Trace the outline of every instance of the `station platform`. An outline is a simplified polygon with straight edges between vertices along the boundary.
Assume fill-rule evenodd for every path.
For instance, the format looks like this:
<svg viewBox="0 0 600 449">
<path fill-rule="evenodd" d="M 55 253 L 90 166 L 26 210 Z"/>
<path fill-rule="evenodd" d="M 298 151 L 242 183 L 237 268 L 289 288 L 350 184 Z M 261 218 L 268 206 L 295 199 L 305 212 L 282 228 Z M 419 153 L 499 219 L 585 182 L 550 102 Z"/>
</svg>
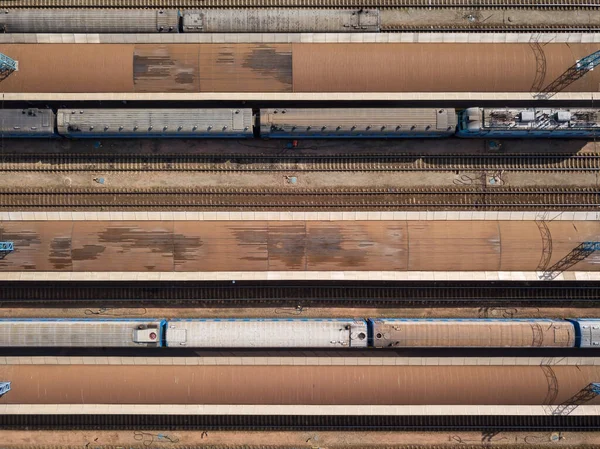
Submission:
<svg viewBox="0 0 600 449">
<path fill-rule="evenodd" d="M 84 412 L 93 413 L 121 413 L 125 410 L 147 413 L 234 414 L 306 414 L 310 411 L 321 415 L 344 414 L 453 414 L 451 406 L 471 406 L 460 414 L 482 414 L 488 406 L 502 414 L 519 413 L 517 406 L 524 407 L 525 414 L 548 413 L 548 408 L 566 403 L 599 378 L 600 367 L 595 365 L 431 365 L 378 365 L 360 364 L 324 365 L 316 363 L 287 365 L 269 363 L 269 358 L 259 363 L 244 364 L 243 358 L 229 365 L 190 364 L 182 365 L 157 365 L 137 364 L 134 357 L 130 364 L 22 364 L 0 365 L 0 377 L 11 380 L 11 391 L 0 398 L 0 409 L 12 413 L 30 413 L 34 410 L 50 413 Z M 594 406 L 587 412 L 595 414 L 600 406 L 600 397 L 594 397 L 580 405 Z M 155 410 L 154 405 L 165 406 Z"/>
<path fill-rule="evenodd" d="M 163 415 L 246 415 L 333 416 L 341 415 L 374 416 L 545 416 L 551 415 L 556 406 L 506 405 L 408 405 L 402 406 L 318 405 L 181 405 L 151 404 L 152 414 Z M 9 415 L 148 415 L 149 405 L 119 404 L 5 404 L 0 403 L 0 414 Z M 598 416 L 600 412 L 600 405 L 581 405 L 569 413 L 569 416 Z"/>
<path fill-rule="evenodd" d="M 299 356 L 291 351 L 286 355 L 285 350 L 277 350 L 277 356 L 264 354 L 248 356 L 230 355 L 225 351 L 220 355 L 200 357 L 170 357 L 140 356 L 136 357 L 120 356 L 0 356 L 0 366 L 29 365 L 100 365 L 123 366 L 250 366 L 410 366 L 527 366 L 579 366 L 600 367 L 600 358 L 586 356 L 583 349 L 583 355 L 576 355 L 568 357 L 403 357 L 394 355 L 386 356 L 371 356 L 365 355 L 374 350 L 362 350 L 358 356 L 356 350 L 328 350 L 329 356 Z"/>
<path fill-rule="evenodd" d="M 543 226 L 535 221 L 465 220 L 414 221 L 408 220 L 342 220 L 320 221 L 318 216 L 313 220 L 214 220 L 80 221 L 0 221 L 0 241 L 12 241 L 15 249 L 0 260 L 0 280 L 126 280 L 198 280 L 307 279 L 373 280 L 434 279 L 445 280 L 540 279 L 540 271 L 571 257 L 582 242 L 600 241 L 600 221 L 546 221 Z M 585 258 L 560 270 L 561 279 L 593 279 L 600 274 L 600 254 L 592 253 Z"/>
<path fill-rule="evenodd" d="M 19 62 L 19 68 L 2 81 L 3 101 L 139 100 L 158 101 L 164 100 L 191 101 L 197 100 L 272 101 L 360 101 L 365 100 L 398 101 L 454 100 L 477 101 L 490 100 L 495 101 L 534 100 L 541 89 L 571 70 L 579 60 L 598 50 L 596 43 L 547 43 L 542 48 L 542 53 L 535 53 L 529 43 L 269 43 L 103 44 L 1 44 L 0 51 Z M 592 100 L 600 83 L 600 71 L 591 71 L 580 79 L 573 79 L 546 98 L 552 100 Z M 540 83 L 542 61 L 544 76 Z"/>
<path fill-rule="evenodd" d="M 523 43 L 537 42 L 541 45 L 549 43 L 579 44 L 586 43 L 600 43 L 600 33 L 568 32 L 553 33 L 549 32 L 489 32 L 485 33 L 469 32 L 393 32 L 389 33 L 192 33 L 114 34 L 42 33 L 0 33 L 0 44 L 110 44 L 129 43 L 152 44 L 231 43 L 374 43 Z"/>
</svg>

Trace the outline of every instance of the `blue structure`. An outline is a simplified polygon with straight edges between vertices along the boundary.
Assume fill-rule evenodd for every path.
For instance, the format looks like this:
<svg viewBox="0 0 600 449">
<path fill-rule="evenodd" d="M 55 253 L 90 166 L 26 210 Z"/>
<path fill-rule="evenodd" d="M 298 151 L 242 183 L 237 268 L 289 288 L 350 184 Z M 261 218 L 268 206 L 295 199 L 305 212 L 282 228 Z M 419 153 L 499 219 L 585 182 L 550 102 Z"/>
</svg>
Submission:
<svg viewBox="0 0 600 449">
<path fill-rule="evenodd" d="M 582 250 L 591 252 L 600 251 L 600 242 L 583 242 L 582 246 Z"/>
<path fill-rule="evenodd" d="M 13 251 L 14 251 L 14 246 L 13 242 L 9 242 L 7 241 L 5 242 L 0 242 L 0 260 L 5 258 L 6 256 L 7 255 Z"/>
<path fill-rule="evenodd" d="M 594 68 L 600 65 L 600 50 L 576 62 L 576 66 L 577 70 L 589 71 L 594 70 Z"/>
<path fill-rule="evenodd" d="M 13 242 L 0 242 L 0 251 L 7 251 L 9 252 L 14 251 L 14 246 Z"/>
<path fill-rule="evenodd" d="M 587 73 L 592 70 L 600 64 L 600 50 L 577 61 L 574 65 L 570 67 L 562 74 L 543 89 L 539 94 L 535 96 L 538 99 L 549 99 L 556 93 L 560 92 L 568 86 L 582 77 Z"/>
<path fill-rule="evenodd" d="M 16 61 L 9 57 L 1 53 L 0 54 L 0 72 L 12 73 L 12 72 L 17 70 L 18 66 L 17 61 Z"/>
<path fill-rule="evenodd" d="M 4 395 L 6 393 L 11 390 L 11 382 L 0 382 L 0 397 Z"/>
<path fill-rule="evenodd" d="M 588 242 L 583 242 L 574 248 L 570 253 L 550 267 L 545 270 L 541 277 L 542 280 L 552 280 L 561 273 L 566 270 L 587 258 L 595 251 L 600 251 L 600 242 L 596 241 L 586 241 Z"/>
<path fill-rule="evenodd" d="M 552 415 L 559 416 L 568 416 L 578 407 L 585 404 L 595 398 L 600 394 L 600 383 L 590 383 L 571 398 L 558 406 L 552 411 Z"/>
</svg>

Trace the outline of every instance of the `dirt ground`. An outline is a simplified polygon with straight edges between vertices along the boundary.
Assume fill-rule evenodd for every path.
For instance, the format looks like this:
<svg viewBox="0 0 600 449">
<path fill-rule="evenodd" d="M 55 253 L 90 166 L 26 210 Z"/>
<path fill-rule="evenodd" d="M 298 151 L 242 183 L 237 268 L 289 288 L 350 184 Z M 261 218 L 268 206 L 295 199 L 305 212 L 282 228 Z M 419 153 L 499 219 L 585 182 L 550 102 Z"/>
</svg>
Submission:
<svg viewBox="0 0 600 449">
<path fill-rule="evenodd" d="M 357 172 L 257 172 L 219 173 L 162 171 L 147 172 L 0 172 L 0 188 L 14 187 L 61 188 L 138 188 L 217 187 L 244 188 L 258 187 L 288 188 L 353 187 L 389 188 L 398 187 L 417 187 L 440 186 L 446 187 L 483 185 L 486 178 L 490 179 L 495 178 L 495 186 L 598 186 L 600 174 L 592 172 L 580 173 L 563 172 L 549 173 L 522 172 L 518 173 L 489 173 L 485 176 L 480 172 Z M 104 178 L 104 185 L 94 181 L 100 178 Z M 290 182 L 293 177 L 295 182 Z"/>
<path fill-rule="evenodd" d="M 300 307 L 254 308 L 201 308 L 181 307 L 175 308 L 129 307 L 120 308 L 114 307 L 66 308 L 0 308 L 0 318 L 134 318 L 138 317 L 185 318 L 284 318 L 297 316 L 302 318 L 371 317 L 428 318 L 584 318 L 600 317 L 600 308 L 577 309 L 573 308 L 515 308 L 511 307 L 471 308 L 316 308 L 298 306 Z"/>
<path fill-rule="evenodd" d="M 261 445 L 282 447 L 331 448 L 351 447 L 359 448 L 410 445 L 460 447 L 466 445 L 482 446 L 497 445 L 510 447 L 515 446 L 570 447 L 600 444 L 600 432 L 502 432 L 492 435 L 487 435 L 477 432 L 290 432 L 227 432 L 209 431 L 182 432 L 157 429 L 140 432 L 141 431 L 22 431 L 0 430 L 0 438 L 5 448 L 18 448 L 62 446 L 77 446 L 89 449 L 100 448 L 105 445 L 128 447 L 128 448 L 155 447 L 176 449 L 181 446 L 212 447 L 219 445 L 227 445 L 244 447 Z"/>
</svg>

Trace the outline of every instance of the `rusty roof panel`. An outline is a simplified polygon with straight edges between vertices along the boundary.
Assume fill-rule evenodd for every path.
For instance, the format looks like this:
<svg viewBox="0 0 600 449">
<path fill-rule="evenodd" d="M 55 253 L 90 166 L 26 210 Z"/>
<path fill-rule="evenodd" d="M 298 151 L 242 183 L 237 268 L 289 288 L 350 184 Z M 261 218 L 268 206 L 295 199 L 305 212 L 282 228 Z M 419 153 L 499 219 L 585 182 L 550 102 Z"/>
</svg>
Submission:
<svg viewBox="0 0 600 449">
<path fill-rule="evenodd" d="M 303 270 L 307 270 L 306 246 L 307 230 L 307 226 L 306 222 L 296 221 L 282 222 L 270 221 L 268 224 L 268 267 L 269 271 Z"/>
<path fill-rule="evenodd" d="M 174 247 L 172 222 L 95 222 L 77 222 L 73 228 L 72 258 L 74 271 L 173 271 L 173 253 Z"/>
<path fill-rule="evenodd" d="M 199 64 L 200 68 L 200 92 L 292 92 L 292 53 L 290 44 L 257 45 L 249 44 L 210 44 L 200 46 Z"/>
<path fill-rule="evenodd" d="M 13 380 L 12 392 L 0 398 L 0 403 L 10 404 L 190 404 L 363 405 L 522 405 L 558 404 L 567 400 L 600 377 L 600 367 L 586 366 L 407 366 L 268 366 L 227 365 L 215 366 L 165 366 L 107 365 L 0 365 L 0 377 Z M 556 389 L 549 389 L 549 377 L 556 381 Z M 589 404 L 600 404 L 599 397 L 592 400 Z"/>
<path fill-rule="evenodd" d="M 177 248 L 175 264 L 175 271 L 205 271 L 209 272 L 218 271 L 240 271 L 268 271 L 268 261 L 267 242 L 268 234 L 266 222 L 254 221 L 232 222 L 175 222 L 174 228 L 176 236 Z"/>
<path fill-rule="evenodd" d="M 322 222 L 312 221 L 307 223 L 307 267 L 308 271 L 379 270 L 390 271 L 407 269 L 408 243 L 407 227 L 405 222 L 347 221 L 341 227 L 339 222 Z"/>
<path fill-rule="evenodd" d="M 198 92 L 200 87 L 198 76 L 199 67 L 198 54 L 198 46 L 194 45 L 136 45 L 134 49 L 133 62 L 133 72 L 134 88 L 136 92 Z"/>
<path fill-rule="evenodd" d="M 72 271 L 72 265 L 71 256 L 72 222 L 43 222 L 31 221 L 29 222 L 0 222 L 0 241 L 13 241 L 15 250 L 0 260 L 0 270 L 5 271 Z"/>
</svg>

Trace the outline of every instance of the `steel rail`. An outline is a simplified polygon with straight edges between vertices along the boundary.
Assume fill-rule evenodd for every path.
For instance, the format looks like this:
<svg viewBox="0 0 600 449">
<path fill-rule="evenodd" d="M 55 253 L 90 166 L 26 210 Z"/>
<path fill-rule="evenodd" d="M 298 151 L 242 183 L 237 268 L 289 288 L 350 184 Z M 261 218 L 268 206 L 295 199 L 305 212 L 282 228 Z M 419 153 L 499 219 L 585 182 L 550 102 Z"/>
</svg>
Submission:
<svg viewBox="0 0 600 449">
<path fill-rule="evenodd" d="M 71 8 L 145 8 L 153 7 L 160 8 L 218 8 L 261 7 L 308 7 L 312 8 L 345 7 L 377 7 L 450 8 L 480 8 L 495 9 L 514 8 L 567 10 L 568 9 L 591 9 L 600 7 L 600 2 L 596 0 L 503 0 L 389 0 L 245 0 L 98 0 L 0 0 L 0 8 L 52 8 L 56 7 Z"/>
<path fill-rule="evenodd" d="M 591 415 L 577 416 L 431 416 L 424 415 L 416 416 L 326 416 L 254 415 L 65 415 L 1 415 L 0 425 L 3 429 L 50 430 L 68 429 L 73 430 L 151 430 L 161 429 L 170 430 L 256 430 L 268 431 L 329 430 L 412 431 L 416 430 L 429 431 L 437 430 L 450 431 L 537 431 L 600 431 L 600 417 Z"/>
<path fill-rule="evenodd" d="M 597 307 L 600 294 L 600 283 L 590 282 L 571 283 L 549 282 L 530 283 L 514 281 L 482 282 L 466 281 L 412 282 L 325 281 L 318 283 L 307 281 L 274 281 L 266 285 L 251 281 L 225 282 L 212 281 L 194 282 L 149 281 L 142 283 L 123 281 L 106 282 L 102 281 L 30 281 L 26 282 L 4 281 L 0 301 L 1 307 L 98 307 L 98 315 L 112 316 L 109 307 L 180 307 L 184 306 L 223 307 L 264 307 L 268 306 L 307 307 L 478 307 L 482 317 L 495 317 L 494 312 L 511 314 L 510 307 Z"/>
<path fill-rule="evenodd" d="M 202 210 L 249 208 L 256 210 L 386 210 L 390 209 L 437 210 L 597 210 L 600 205 L 600 190 L 593 188 L 533 188 L 468 186 L 463 188 L 450 187 L 446 188 L 336 188 L 304 189 L 291 187 L 283 188 L 150 188 L 146 189 L 74 188 L 45 189 L 41 188 L 0 188 L 0 209 L 65 209 L 106 210 L 111 208 L 128 209 L 165 210 L 169 209 Z"/>
<path fill-rule="evenodd" d="M 444 155 L 416 155 L 412 154 L 308 156 L 294 155 L 284 156 L 224 154 L 195 155 L 191 154 L 151 155 L 125 155 L 71 154 L 58 155 L 46 154 L 24 154 L 4 155 L 0 156 L 0 171 L 11 172 L 120 171 L 157 171 L 242 172 L 297 171 L 329 172 L 334 171 L 448 171 L 465 170 L 545 172 L 592 172 L 600 170 L 600 154 L 534 154 L 473 155 L 450 154 Z"/>
</svg>

